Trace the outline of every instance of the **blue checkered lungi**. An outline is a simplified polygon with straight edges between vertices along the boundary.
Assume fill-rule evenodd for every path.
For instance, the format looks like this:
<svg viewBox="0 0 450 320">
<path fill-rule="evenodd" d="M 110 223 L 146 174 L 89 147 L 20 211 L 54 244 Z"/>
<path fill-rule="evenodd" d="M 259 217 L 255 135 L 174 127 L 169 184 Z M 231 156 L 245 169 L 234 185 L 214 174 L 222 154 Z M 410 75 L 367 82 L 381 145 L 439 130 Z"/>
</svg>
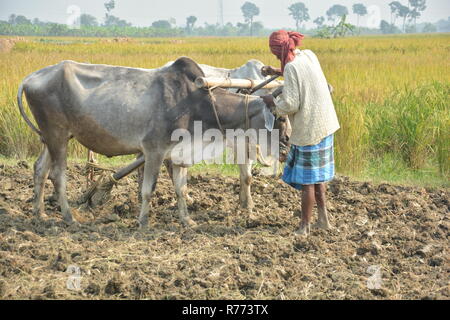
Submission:
<svg viewBox="0 0 450 320">
<path fill-rule="evenodd" d="M 307 185 L 324 183 L 332 180 L 335 174 L 334 151 L 334 135 L 332 134 L 322 140 L 319 144 L 311 146 L 300 146 L 292 145 L 288 155 L 286 164 L 282 178 L 283 181 L 296 189 L 301 190 L 302 185 Z"/>
</svg>

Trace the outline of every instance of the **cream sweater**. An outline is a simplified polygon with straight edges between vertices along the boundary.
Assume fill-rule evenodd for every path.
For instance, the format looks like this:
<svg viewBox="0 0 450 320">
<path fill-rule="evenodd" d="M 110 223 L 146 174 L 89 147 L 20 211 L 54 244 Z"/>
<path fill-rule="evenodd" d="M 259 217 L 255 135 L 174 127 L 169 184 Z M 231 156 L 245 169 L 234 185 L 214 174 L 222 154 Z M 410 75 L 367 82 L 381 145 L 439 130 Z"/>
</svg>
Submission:
<svg viewBox="0 0 450 320">
<path fill-rule="evenodd" d="M 318 144 L 322 139 L 335 132 L 340 128 L 338 120 L 327 82 L 317 57 L 311 50 L 295 50 L 296 56 L 294 60 L 286 65 L 284 72 L 284 79 L 285 83 L 283 93 L 274 101 L 276 106 L 276 114 L 280 116 L 288 115 L 292 126 L 292 133 L 290 139 L 291 143 L 298 146 L 306 146 Z"/>
</svg>

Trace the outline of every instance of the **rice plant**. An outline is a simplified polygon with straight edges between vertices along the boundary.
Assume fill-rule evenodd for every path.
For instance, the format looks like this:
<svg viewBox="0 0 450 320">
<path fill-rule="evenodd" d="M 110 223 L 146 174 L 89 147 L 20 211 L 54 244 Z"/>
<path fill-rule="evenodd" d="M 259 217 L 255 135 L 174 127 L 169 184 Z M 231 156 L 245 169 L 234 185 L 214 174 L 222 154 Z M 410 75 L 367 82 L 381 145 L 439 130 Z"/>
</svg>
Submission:
<svg viewBox="0 0 450 320">
<path fill-rule="evenodd" d="M 318 56 L 328 80 L 335 88 L 334 100 L 342 129 L 336 134 L 336 158 L 338 169 L 341 173 L 357 174 L 363 172 L 375 158 L 381 159 L 386 155 L 398 157 L 409 168 L 416 170 L 431 166 L 436 167 L 443 178 L 448 178 L 450 170 L 449 158 L 450 126 L 449 94 L 450 86 L 450 35 L 446 34 L 430 35 L 386 36 L 334 39 L 318 39 L 306 38 L 303 48 L 313 50 Z M 65 60 L 146 68 L 157 68 L 181 56 L 188 56 L 201 63 L 227 68 L 232 68 L 242 65 L 250 59 L 258 59 L 267 64 L 275 65 L 280 64 L 270 52 L 267 39 L 261 38 L 189 38 L 167 39 L 127 39 L 123 42 L 112 39 L 78 38 L 49 38 L 29 37 L 15 45 L 11 51 L 0 53 L 0 156 L 22 158 L 35 157 L 41 148 L 39 138 L 28 129 L 18 112 L 15 95 L 19 84 L 26 75 L 41 68 Z M 74 142 L 71 147 L 71 156 L 76 157 L 85 157 L 85 150 Z"/>
</svg>

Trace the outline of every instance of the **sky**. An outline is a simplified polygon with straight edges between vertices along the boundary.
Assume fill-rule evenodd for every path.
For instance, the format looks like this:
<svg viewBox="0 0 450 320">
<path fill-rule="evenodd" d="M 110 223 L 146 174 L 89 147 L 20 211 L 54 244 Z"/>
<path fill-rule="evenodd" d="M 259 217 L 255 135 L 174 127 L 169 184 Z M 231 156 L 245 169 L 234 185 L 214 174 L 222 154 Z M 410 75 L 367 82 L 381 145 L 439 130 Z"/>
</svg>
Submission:
<svg viewBox="0 0 450 320">
<path fill-rule="evenodd" d="M 128 21 L 137 26 L 150 26 L 152 22 L 161 19 L 166 20 L 174 18 L 178 26 L 185 26 L 187 17 L 194 14 L 198 19 L 196 25 L 213 24 L 218 23 L 218 0 L 116 0 L 116 6 L 112 14 Z M 28 18 L 37 18 L 41 20 L 62 23 L 66 23 L 71 15 L 67 11 L 73 5 L 78 7 L 81 13 L 87 13 L 93 15 L 102 23 L 105 13 L 104 4 L 107 0 L 0 0 L 0 20 L 7 20 L 10 14 L 24 15 Z M 312 21 L 317 17 L 323 15 L 334 4 L 346 5 L 350 13 L 353 3 L 362 3 L 371 8 L 367 17 L 361 19 L 360 26 L 378 27 L 380 19 L 390 21 L 390 10 L 388 4 L 393 0 L 300 0 L 308 7 L 311 21 L 306 24 L 307 27 L 313 26 Z M 295 28 L 295 22 L 289 15 L 288 7 L 299 0 L 250 0 L 260 8 L 260 15 L 254 20 L 263 22 L 264 26 L 268 28 Z M 450 15 L 450 0 L 427 0 L 427 8 L 417 22 L 435 22 L 441 19 L 447 19 Z M 246 0 L 223 0 L 224 14 L 224 21 L 233 23 L 244 22 L 240 8 Z M 356 24 L 356 18 L 355 14 L 350 14 L 349 22 Z M 402 4 L 407 4 L 407 0 L 400 0 Z"/>
</svg>

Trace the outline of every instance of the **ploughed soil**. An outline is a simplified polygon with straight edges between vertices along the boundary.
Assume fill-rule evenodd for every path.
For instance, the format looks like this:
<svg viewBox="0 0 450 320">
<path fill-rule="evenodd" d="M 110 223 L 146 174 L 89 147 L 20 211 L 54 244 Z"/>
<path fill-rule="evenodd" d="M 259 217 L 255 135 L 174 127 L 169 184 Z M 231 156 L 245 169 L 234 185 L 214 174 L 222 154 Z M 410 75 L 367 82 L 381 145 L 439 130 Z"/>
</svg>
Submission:
<svg viewBox="0 0 450 320">
<path fill-rule="evenodd" d="M 253 213 L 238 208 L 239 178 L 195 174 L 189 178 L 189 193 L 193 200 L 189 207 L 192 217 L 199 225 L 189 230 L 180 225 L 176 209 L 175 194 L 167 174 L 162 172 L 152 203 L 150 226 L 146 231 L 138 231 L 136 220 L 139 210 L 137 187 L 133 176 L 124 180 L 113 191 L 111 200 L 101 207 L 88 211 L 74 208 L 73 213 L 81 225 L 66 226 L 62 220 L 56 202 L 47 199 L 45 203 L 47 216 L 43 221 L 32 216 L 32 168 L 22 161 L 16 165 L 0 165 L 0 299 L 449 299 L 449 209 L 450 191 L 445 189 L 432 189 L 356 182 L 340 176 L 329 185 L 329 210 L 334 228 L 328 231 L 314 230 L 308 239 L 296 238 L 293 234 L 298 225 L 299 193 L 283 184 L 280 180 L 256 175 L 252 189 L 255 203 Z M 68 174 L 68 195 L 74 202 L 85 188 L 86 180 L 79 165 L 70 164 Z M 53 187 L 47 182 L 46 197 L 50 196 Z"/>
</svg>

